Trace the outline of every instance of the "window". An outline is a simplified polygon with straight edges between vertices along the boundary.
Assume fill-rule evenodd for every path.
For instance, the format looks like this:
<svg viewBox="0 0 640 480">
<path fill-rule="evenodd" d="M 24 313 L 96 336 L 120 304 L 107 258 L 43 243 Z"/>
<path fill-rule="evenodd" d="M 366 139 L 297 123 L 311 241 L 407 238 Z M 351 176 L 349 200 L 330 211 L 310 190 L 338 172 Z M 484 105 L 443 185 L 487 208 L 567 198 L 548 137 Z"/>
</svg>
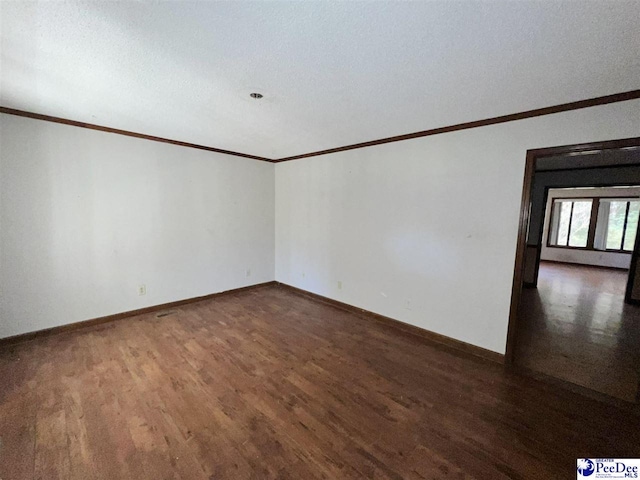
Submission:
<svg viewBox="0 0 640 480">
<path fill-rule="evenodd" d="M 552 218 L 552 225 L 550 239 L 550 246 L 564 246 L 584 248 L 587 246 L 593 199 L 578 199 L 572 200 L 558 199 L 553 201 Z"/>
<path fill-rule="evenodd" d="M 640 199 L 636 198 L 595 198 L 554 199 L 552 205 L 549 234 L 547 244 L 551 247 L 576 248 L 606 251 L 629 252 L 633 250 L 638 227 L 638 221 L 640 213 Z"/>
<path fill-rule="evenodd" d="M 599 217 L 602 216 L 602 223 L 606 222 L 604 234 L 600 235 L 604 237 L 604 246 L 606 250 L 625 251 L 633 251 L 638 224 L 638 216 L 640 209 L 640 201 L 628 199 L 617 200 L 609 199 L 604 199 L 600 201 L 602 206 L 599 213 Z"/>
</svg>

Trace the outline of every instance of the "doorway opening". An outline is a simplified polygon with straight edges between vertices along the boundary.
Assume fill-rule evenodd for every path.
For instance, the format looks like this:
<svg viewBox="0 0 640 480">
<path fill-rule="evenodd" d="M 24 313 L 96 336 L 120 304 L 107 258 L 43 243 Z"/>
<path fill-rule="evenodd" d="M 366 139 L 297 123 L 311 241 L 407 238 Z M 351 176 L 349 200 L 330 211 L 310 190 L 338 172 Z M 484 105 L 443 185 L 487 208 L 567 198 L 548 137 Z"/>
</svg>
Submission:
<svg viewBox="0 0 640 480">
<path fill-rule="evenodd" d="M 640 403 L 640 271 L 637 260 L 640 247 L 640 238 L 637 234 L 640 214 L 640 137 L 622 140 L 531 150 L 527 154 L 506 356 L 507 364 L 587 393 L 626 403 Z"/>
</svg>

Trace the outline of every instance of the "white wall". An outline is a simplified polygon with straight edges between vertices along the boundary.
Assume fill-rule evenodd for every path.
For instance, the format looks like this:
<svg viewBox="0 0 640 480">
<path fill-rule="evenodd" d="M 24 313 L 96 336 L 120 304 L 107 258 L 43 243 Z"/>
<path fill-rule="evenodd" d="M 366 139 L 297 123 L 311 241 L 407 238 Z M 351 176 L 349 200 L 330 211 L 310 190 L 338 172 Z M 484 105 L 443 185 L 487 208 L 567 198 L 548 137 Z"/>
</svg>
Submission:
<svg viewBox="0 0 640 480">
<path fill-rule="evenodd" d="M 640 101 L 636 100 L 575 111 L 282 163 L 276 165 L 276 280 L 488 349 L 503 353 L 505 346 L 525 159 L 527 149 L 637 136 L 640 131 Z"/>
<path fill-rule="evenodd" d="M 278 164 L 274 168 L 272 164 L 7 115 L 0 115 L 0 338 L 21 333 L 273 280 L 275 251 L 275 276 L 277 280 L 498 352 L 504 352 L 525 154 L 526 149 L 636 136 L 640 130 L 640 101 L 632 101 Z M 136 294 L 140 283 L 147 285 L 147 296 Z"/>
<path fill-rule="evenodd" d="M 274 166 L 268 163 L 8 115 L 0 115 L 0 337 L 8 336 L 273 280 L 274 276 Z M 137 286 L 146 284 L 147 295 L 138 297 Z"/>
<path fill-rule="evenodd" d="M 555 261 L 600 266 L 620 268 L 629 268 L 631 258 L 631 254 L 601 251 L 572 249 L 548 247 L 547 242 L 549 231 L 549 220 L 551 216 L 551 209 L 553 198 L 578 198 L 592 195 L 597 196 L 640 196 L 640 187 L 634 187 L 632 188 L 607 188 L 585 189 L 549 189 L 547 203 L 545 209 L 544 226 L 541 253 L 541 259 Z"/>
</svg>

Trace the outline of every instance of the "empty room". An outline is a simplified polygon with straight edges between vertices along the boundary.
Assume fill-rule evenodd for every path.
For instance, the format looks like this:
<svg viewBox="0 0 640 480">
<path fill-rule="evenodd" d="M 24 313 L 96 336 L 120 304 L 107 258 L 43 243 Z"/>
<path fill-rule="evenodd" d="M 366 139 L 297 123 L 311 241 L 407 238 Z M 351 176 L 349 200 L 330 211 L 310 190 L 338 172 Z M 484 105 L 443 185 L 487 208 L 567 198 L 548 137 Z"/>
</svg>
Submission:
<svg viewBox="0 0 640 480">
<path fill-rule="evenodd" d="M 640 111 L 640 2 L 636 1 L 218 1 L 0 0 L 0 480 L 446 479 L 640 478 Z"/>
</svg>

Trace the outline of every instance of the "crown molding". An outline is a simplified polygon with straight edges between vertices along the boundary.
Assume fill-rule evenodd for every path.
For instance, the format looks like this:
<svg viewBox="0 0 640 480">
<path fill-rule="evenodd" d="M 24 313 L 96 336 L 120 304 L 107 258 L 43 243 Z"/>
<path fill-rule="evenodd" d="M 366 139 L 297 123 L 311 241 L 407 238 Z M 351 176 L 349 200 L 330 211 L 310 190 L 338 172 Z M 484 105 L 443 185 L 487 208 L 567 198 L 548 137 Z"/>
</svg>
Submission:
<svg viewBox="0 0 640 480">
<path fill-rule="evenodd" d="M 324 155 L 379 145 L 463 130 L 537 117 L 608 104 L 633 100 L 640 98 L 640 89 L 562 104 L 474 121 L 426 130 L 328 149 L 292 156 L 275 159 L 253 155 L 154 136 L 52 116 L 29 112 L 0 106 L 0 113 L 8 114 L 106 132 L 175 145 L 272 163 L 278 163 Z"/>
<path fill-rule="evenodd" d="M 422 131 L 354 144 L 277 159 L 274 163 L 277 163 L 318 156 L 379 145 L 446 133 L 508 122 L 585 108 L 636 99 L 640 98 L 640 89 L 625 92 L 547 107 L 506 115 L 488 118 L 483 120 L 468 122 Z"/>
<path fill-rule="evenodd" d="M 130 131 L 77 121 L 58 117 L 46 115 L 15 109 L 0 106 L 0 113 L 19 116 L 56 123 L 95 130 L 148 140 L 207 151 L 267 162 L 272 162 L 273 160 L 263 157 L 223 149 L 174 140 Z"/>
</svg>

